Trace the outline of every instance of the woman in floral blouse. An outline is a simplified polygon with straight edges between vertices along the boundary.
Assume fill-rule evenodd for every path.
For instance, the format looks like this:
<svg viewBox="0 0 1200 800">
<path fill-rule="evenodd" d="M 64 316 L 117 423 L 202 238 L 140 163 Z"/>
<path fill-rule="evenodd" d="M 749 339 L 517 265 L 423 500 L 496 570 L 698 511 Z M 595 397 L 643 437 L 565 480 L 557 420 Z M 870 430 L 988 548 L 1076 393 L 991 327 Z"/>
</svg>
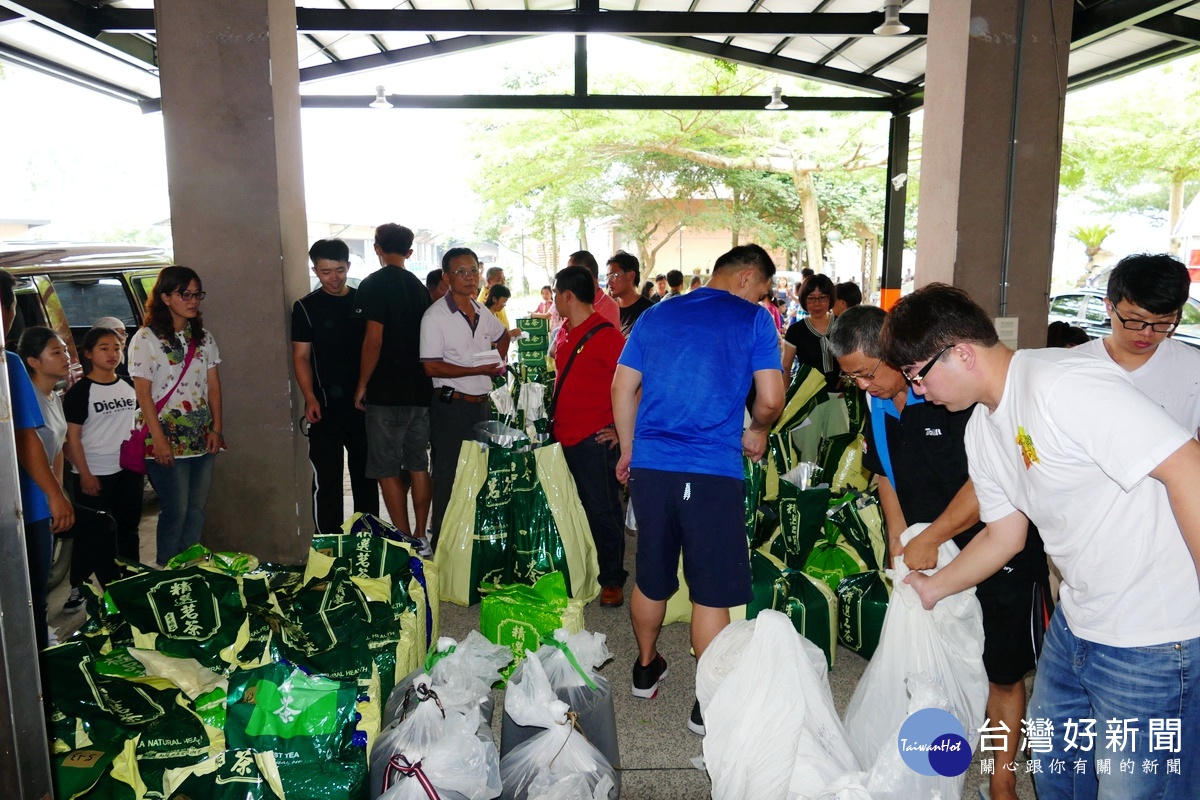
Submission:
<svg viewBox="0 0 1200 800">
<path fill-rule="evenodd" d="M 148 474 L 161 503 L 157 529 L 157 560 L 160 565 L 199 541 L 203 529 L 214 455 L 225 448 L 222 432 L 222 398 L 218 367 L 221 358 L 214 338 L 203 328 L 200 306 L 205 294 L 199 276 L 189 267 L 173 266 L 162 269 L 147 301 L 144 325 L 129 341 L 129 372 L 134 381 L 139 410 L 137 425 L 146 424 L 149 430 L 146 452 Z M 191 342 L 195 342 L 195 352 L 185 374 L 180 378 Z M 170 392 L 170 397 L 159 413 L 155 413 L 156 403 Z"/>
</svg>

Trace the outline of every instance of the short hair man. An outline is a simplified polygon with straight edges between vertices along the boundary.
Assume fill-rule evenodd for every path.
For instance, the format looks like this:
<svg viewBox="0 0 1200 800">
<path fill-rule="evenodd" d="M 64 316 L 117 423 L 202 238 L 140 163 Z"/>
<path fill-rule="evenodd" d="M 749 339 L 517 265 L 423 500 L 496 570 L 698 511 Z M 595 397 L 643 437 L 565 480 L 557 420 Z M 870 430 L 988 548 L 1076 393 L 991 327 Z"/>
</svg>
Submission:
<svg viewBox="0 0 1200 800">
<path fill-rule="evenodd" d="M 581 250 L 573 253 L 568 257 L 567 266 L 572 267 L 576 266 L 585 268 L 593 277 L 595 292 L 593 308 L 600 316 L 619 329 L 620 325 L 620 308 L 616 301 L 601 289 L 599 282 L 599 268 L 596 259 L 589 251 Z M 559 347 L 565 353 L 565 340 L 569 334 L 570 326 L 569 320 L 564 320 L 563 324 L 558 327 L 553 334 L 549 356 L 555 360 L 556 367 L 561 368 L 565 360 L 559 361 Z"/>
<path fill-rule="evenodd" d="M 493 377 L 504 374 L 510 335 L 508 329 L 485 307 L 477 301 L 480 270 L 477 256 L 471 249 L 450 248 L 442 257 L 442 271 L 450 292 L 425 311 L 420 327 L 420 360 L 425 373 L 432 378 L 436 397 L 430 409 L 430 426 L 433 455 L 433 494 L 432 517 L 433 545 L 437 544 L 443 519 L 454 485 L 459 454 L 463 440 L 474 439 L 474 425 L 487 420 L 490 412 L 489 400 Z M 494 359 L 480 364 L 475 357 L 490 350 L 496 351 Z"/>
<path fill-rule="evenodd" d="M 1110 359 L 1127 371 L 1133 383 L 1170 413 L 1174 419 L 1195 435 L 1200 429 L 1200 351 L 1169 337 L 1181 320 L 1184 306 L 1188 301 L 1191 282 L 1187 268 L 1171 255 L 1136 254 L 1123 258 L 1110 274 L 1105 305 L 1111 322 L 1112 334 L 1078 346 L 1078 351 Z"/>
<path fill-rule="evenodd" d="M 931 577 L 915 571 L 908 578 L 926 607 L 991 575 L 1023 547 L 1029 522 L 1037 524 L 1047 550 L 1062 574 L 1060 601 L 1046 635 L 1029 706 L 1029 718 L 1045 720 L 1055 728 L 1039 758 L 1071 765 L 1083 758 L 1083 769 L 1043 770 L 1033 776 L 1039 797 L 1190 797 L 1200 776 L 1200 758 L 1183 757 L 1181 775 L 1167 774 L 1166 764 L 1131 774 L 1096 763 L 1135 752 L 1152 761 L 1147 733 L 1156 720 L 1180 720 L 1181 730 L 1200 730 L 1200 673 L 1193 667 L 1200 657 L 1200 444 L 1156 403 L 1134 387 L 1123 370 L 1100 359 L 1065 349 L 1011 351 L 1000 343 L 990 316 L 958 288 L 932 283 L 900 300 L 888 315 L 881 335 L 885 360 L 900 367 L 918 394 L 953 411 L 978 403 L 965 431 L 969 468 L 985 528 L 958 557 Z M 1115 739 L 1097 734 L 1093 748 L 1079 748 L 1072 726 L 1085 733 L 1093 719 L 1102 726 L 1120 719 L 1128 734 Z"/>
<path fill-rule="evenodd" d="M 8 388 L 7 409 L 14 430 L 26 551 L 34 621 L 34 633 L 40 650 L 48 646 L 47 595 L 52 562 L 53 535 L 69 530 L 74 525 L 74 510 L 53 470 L 38 432 L 45 424 L 33 385 L 20 356 L 15 352 L 5 349 Z M 6 338 L 16 318 L 15 278 L 8 272 L 0 269 L 0 316 Z M 12 506 L 12 497 L 5 503 Z"/>
<path fill-rule="evenodd" d="M 405 226 L 389 223 L 377 227 L 374 246 L 381 268 L 363 280 L 356 295 L 355 315 L 366 322 L 358 381 L 354 398 L 356 407 L 366 412 L 368 447 L 366 477 L 378 480 L 389 515 L 396 526 L 419 539 L 421 555 L 428 557 L 432 552 L 425 535 L 432 490 L 427 449 L 429 442 L 429 403 L 433 386 L 421 366 L 419 356 L 421 318 L 431 302 L 427 288 L 404 266 L 412 252 L 413 232 Z M 408 512 L 408 488 L 403 477 L 406 470 L 411 487 L 415 519 L 410 528 Z"/>
<path fill-rule="evenodd" d="M 937 567 L 938 545 L 951 539 L 964 549 L 982 528 L 976 496 L 969 476 L 964 434 L 972 410 L 951 411 L 914 393 L 899 370 L 885 362 L 879 340 L 886 315 L 881 308 L 860 305 L 846 310 L 829 335 L 829 352 L 839 363 L 844 386 L 856 385 L 869 395 L 863 466 L 875 474 L 888 537 L 890 553 L 915 571 Z M 983 612 L 984 639 L 983 662 L 990 682 L 986 713 L 992 727 L 1004 724 L 1013 732 L 1000 748 L 988 754 L 996 759 L 990 780 L 992 799 L 1011 800 L 1016 797 L 1016 774 L 1013 767 L 1025 705 L 1024 676 L 1034 668 L 1046 621 L 1036 613 L 1051 607 L 1046 556 L 1036 529 L 1031 528 L 1022 550 L 1001 569 L 981 582 L 976 592 Z M 930 526 L 903 547 L 899 536 L 910 524 L 926 522 Z"/>
<path fill-rule="evenodd" d="M 667 298 L 674 298 L 683 294 L 683 282 L 684 276 L 682 272 L 677 270 L 669 270 L 666 277 L 669 291 Z"/>
<path fill-rule="evenodd" d="M 837 318 L 848 309 L 858 306 L 862 303 L 862 292 L 855 282 L 842 282 L 836 284 L 834 288 L 834 301 L 830 313 Z"/>
<path fill-rule="evenodd" d="M 655 291 L 651 298 L 651 302 L 656 303 L 665 298 L 668 294 L 669 289 L 665 274 L 658 274 L 655 278 Z"/>
<path fill-rule="evenodd" d="M 435 302 L 445 295 L 448 290 L 448 286 L 443 278 L 443 272 L 441 268 L 437 268 L 428 272 L 426 276 L 425 283 L 426 287 L 430 294 L 431 302 Z"/>
<path fill-rule="evenodd" d="M 620 326 L 623 335 L 627 338 L 637 320 L 645 310 L 654 304 L 640 294 L 640 265 L 636 257 L 624 251 L 618 251 L 606 262 L 608 285 L 608 291 L 620 306 Z"/>
<path fill-rule="evenodd" d="M 312 493 L 315 531 L 326 534 L 338 532 L 343 521 L 343 470 L 348 468 L 355 511 L 379 515 L 379 489 L 376 481 L 366 477 L 367 439 L 365 412 L 355 407 L 354 398 L 358 384 L 365 320 L 355 315 L 357 290 L 348 285 L 349 249 L 341 239 L 320 239 L 311 246 L 309 253 L 319 288 L 293 303 L 291 332 L 293 365 L 298 386 L 304 398 L 310 464 L 313 471 Z"/>
<path fill-rule="evenodd" d="M 689 292 L 699 288 L 704 284 L 700 276 L 692 276 L 689 286 Z"/>
<path fill-rule="evenodd" d="M 616 477 L 628 483 L 639 526 L 636 582 L 631 601 L 631 616 L 640 654 L 633 670 L 633 695 L 652 699 L 667 665 L 656 648 L 668 598 L 676 591 L 680 551 L 693 602 L 691 640 L 697 659 L 729 620 L 729 608 L 748 602 L 752 597 L 743 512 L 743 454 L 757 462 L 765 452 L 767 432 L 783 407 L 785 389 L 779 360 L 778 335 L 770 313 L 756 304 L 769 287 L 776 266 L 758 244 L 737 247 L 717 259 L 709 285 L 645 312 L 629 338 L 612 385 L 614 415 L 621 446 Z M 752 385 L 756 391 L 749 429 L 743 430 L 746 398 Z M 704 734 L 698 701 L 688 722 L 689 729 Z"/>
<path fill-rule="evenodd" d="M 624 521 L 620 485 L 615 477 L 618 454 L 610 388 L 625 341 L 618 328 L 595 312 L 593 305 L 597 290 L 593 276 L 585 267 L 566 267 L 556 275 L 554 301 L 558 312 L 570 325 L 560 356 L 561 367 L 558 373 L 550 410 L 554 437 L 561 444 L 568 467 L 573 475 L 597 550 L 601 606 L 616 607 L 623 604 L 627 573 L 624 567 Z"/>
</svg>

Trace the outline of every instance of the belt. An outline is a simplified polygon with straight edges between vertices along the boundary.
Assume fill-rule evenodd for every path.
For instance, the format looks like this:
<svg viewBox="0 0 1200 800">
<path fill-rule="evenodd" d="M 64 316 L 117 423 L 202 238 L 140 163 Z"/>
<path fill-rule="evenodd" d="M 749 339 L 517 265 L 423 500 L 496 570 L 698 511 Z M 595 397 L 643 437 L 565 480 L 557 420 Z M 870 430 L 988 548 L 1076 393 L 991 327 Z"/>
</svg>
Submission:
<svg viewBox="0 0 1200 800">
<path fill-rule="evenodd" d="M 466 394 L 454 391 L 451 396 L 453 400 L 461 400 L 473 403 L 479 403 L 486 402 L 489 398 L 489 394 L 474 395 Z"/>
</svg>

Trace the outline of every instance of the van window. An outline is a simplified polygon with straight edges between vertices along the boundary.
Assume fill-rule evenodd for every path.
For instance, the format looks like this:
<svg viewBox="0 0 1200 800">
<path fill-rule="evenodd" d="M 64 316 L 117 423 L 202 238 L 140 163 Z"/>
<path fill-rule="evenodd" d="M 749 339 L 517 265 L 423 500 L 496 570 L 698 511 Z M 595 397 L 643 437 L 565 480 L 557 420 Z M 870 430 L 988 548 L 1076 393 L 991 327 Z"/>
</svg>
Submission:
<svg viewBox="0 0 1200 800">
<path fill-rule="evenodd" d="M 87 329 L 98 319 L 105 316 L 112 316 L 122 320 L 127 327 L 136 324 L 132 308 L 122 282 L 117 278 L 76 278 L 70 279 L 56 278 L 51 280 L 65 313 L 73 328 Z"/>
<path fill-rule="evenodd" d="M 24 287 L 19 284 L 16 288 L 16 313 L 12 325 L 5 342 L 5 349 L 16 352 L 17 344 L 21 334 L 26 328 L 34 326 L 49 326 L 41 301 L 38 295 L 27 282 Z"/>
</svg>

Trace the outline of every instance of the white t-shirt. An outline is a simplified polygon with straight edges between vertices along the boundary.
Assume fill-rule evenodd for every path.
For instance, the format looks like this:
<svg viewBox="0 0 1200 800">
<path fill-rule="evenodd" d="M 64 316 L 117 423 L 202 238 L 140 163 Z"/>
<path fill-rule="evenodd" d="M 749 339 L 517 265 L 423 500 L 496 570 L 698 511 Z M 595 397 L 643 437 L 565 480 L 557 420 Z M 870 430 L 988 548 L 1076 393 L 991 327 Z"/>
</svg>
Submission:
<svg viewBox="0 0 1200 800">
<path fill-rule="evenodd" d="M 156 404 L 179 382 L 159 414 L 160 424 L 176 459 L 206 454 L 205 437 L 211 430 L 213 421 L 208 402 L 208 371 L 220 363 L 219 351 L 211 333 L 206 331 L 187 370 L 187 374 L 179 381 L 190 337 L 188 329 L 168 341 L 160 339 L 149 327 L 142 327 L 129 340 L 129 375 L 134 378 L 143 378 L 150 381 L 152 398 Z M 153 458 L 153 434 L 147 438 L 147 458 Z M 143 424 L 139 409 L 136 424 Z"/>
<path fill-rule="evenodd" d="M 1161 406 L 1178 422 L 1195 436 L 1200 428 L 1200 350 L 1167 337 L 1156 349 L 1149 359 L 1138 368 L 1128 373 L 1134 384 Z M 1112 361 L 1102 339 L 1096 339 L 1074 349 L 1078 352 L 1084 352 Z"/>
<path fill-rule="evenodd" d="M 477 355 L 492 350 L 494 344 L 502 338 L 507 329 L 491 311 L 473 300 L 472 304 L 478 316 L 473 330 L 469 319 L 458 308 L 451 293 L 447 293 L 444 298 L 432 304 L 424 313 L 421 324 L 420 351 L 421 361 L 439 360 L 458 366 L 479 366 L 480 362 L 474 359 Z M 482 395 L 492 391 L 492 378 L 487 375 L 473 375 L 456 378 L 433 378 L 434 388 L 449 386 L 463 394 Z M 500 364 L 498 357 L 494 363 Z"/>
<path fill-rule="evenodd" d="M 1200 637 L 1200 581 L 1162 484 L 1148 474 L 1189 439 L 1189 435 L 1154 402 L 1132 387 L 1127 374 L 1113 363 L 1064 349 L 1018 351 L 1010 364 L 1000 404 L 993 413 L 980 403 L 968 424 L 965 438 L 970 470 L 984 522 L 995 521 L 1019 509 L 1038 527 L 1048 553 L 1063 574 L 1059 603 L 1074 634 L 1086 640 L 1118 647 L 1143 646 Z"/>
<path fill-rule="evenodd" d="M 44 425 L 37 429 L 49 462 L 52 467 L 55 460 L 62 451 L 65 443 L 67 425 L 64 415 L 60 398 L 57 393 L 52 391 L 48 396 L 35 386 L 35 392 L 44 421 Z"/>
<path fill-rule="evenodd" d="M 89 472 L 96 476 L 115 474 L 120 471 L 119 454 L 121 444 L 129 437 L 137 411 L 136 395 L 130 379 L 118 376 L 112 383 L 100 383 L 85 377 L 70 388 L 64 400 L 64 411 L 68 423 L 82 425 L 81 440 Z M 73 464 L 72 471 L 79 473 Z"/>
</svg>

